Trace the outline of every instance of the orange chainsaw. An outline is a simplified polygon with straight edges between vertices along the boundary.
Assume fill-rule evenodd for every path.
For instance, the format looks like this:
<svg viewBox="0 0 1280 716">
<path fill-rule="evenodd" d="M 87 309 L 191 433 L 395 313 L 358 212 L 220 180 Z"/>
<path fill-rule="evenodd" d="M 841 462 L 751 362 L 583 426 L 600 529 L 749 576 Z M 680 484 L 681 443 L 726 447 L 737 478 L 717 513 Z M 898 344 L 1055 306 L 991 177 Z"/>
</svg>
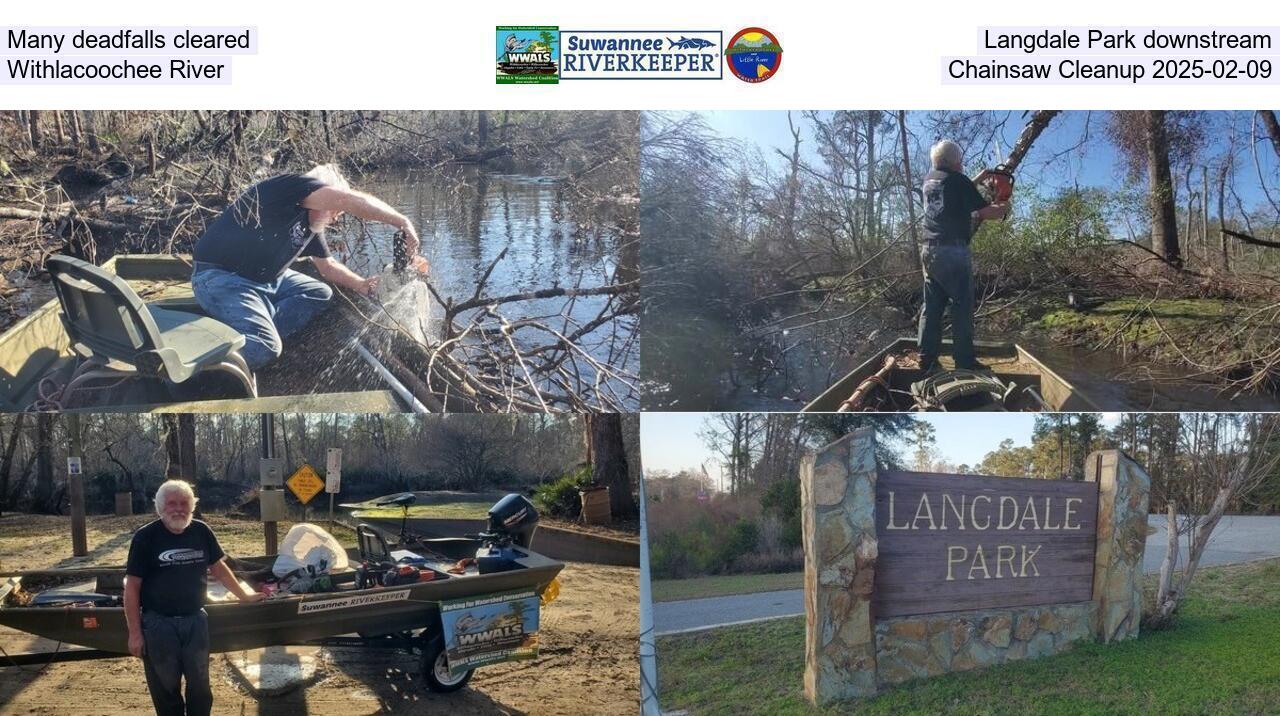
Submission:
<svg viewBox="0 0 1280 716">
<path fill-rule="evenodd" d="M 980 192 L 992 203 L 1002 203 L 1010 200 L 1014 189 L 1014 175 L 1003 163 L 991 169 L 985 169 L 978 174 L 974 181 Z"/>
</svg>

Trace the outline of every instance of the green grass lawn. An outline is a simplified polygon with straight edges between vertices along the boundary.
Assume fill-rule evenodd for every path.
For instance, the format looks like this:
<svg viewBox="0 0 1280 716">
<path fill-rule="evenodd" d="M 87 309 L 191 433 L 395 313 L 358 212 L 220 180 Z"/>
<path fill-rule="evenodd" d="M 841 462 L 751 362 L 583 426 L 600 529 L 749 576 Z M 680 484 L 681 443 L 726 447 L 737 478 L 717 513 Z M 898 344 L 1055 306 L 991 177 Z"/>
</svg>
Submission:
<svg viewBox="0 0 1280 716">
<path fill-rule="evenodd" d="M 483 520 L 487 519 L 488 511 L 492 506 L 493 502 L 450 502 L 450 503 L 415 505 L 409 507 L 409 517 L 439 518 L 446 519 L 474 519 Z M 377 517 L 400 518 L 403 513 L 401 507 L 373 507 L 359 509 L 362 513 Z"/>
<path fill-rule="evenodd" d="M 652 582 L 652 601 L 657 602 L 674 601 L 735 594 L 743 594 L 803 588 L 803 572 L 775 574 L 724 575 L 676 580 L 656 580 Z"/>
<path fill-rule="evenodd" d="M 1171 299 L 1151 300 L 1132 298 L 1107 301 L 1085 312 L 1064 309 L 1050 312 L 1040 319 L 1040 325 L 1054 336 L 1086 344 L 1109 340 L 1118 333 L 1122 344 L 1148 352 L 1156 359 L 1173 362 L 1183 361 L 1183 354 L 1195 361 L 1207 364 L 1248 361 L 1258 353 L 1268 351 L 1277 334 L 1271 314 L 1259 307 L 1216 299 Z M 1246 325 L 1253 325 L 1256 329 L 1248 340 L 1222 343 L 1219 339 Z"/>
<path fill-rule="evenodd" d="M 1280 559 L 1263 562 L 1202 570 L 1173 627 L 1118 644 L 1083 644 L 1061 655 L 938 677 L 892 688 L 877 697 L 855 704 L 858 714 L 1280 714 Z M 659 692 L 664 710 L 687 709 L 694 713 L 754 713 L 787 714 L 850 713 L 852 704 L 820 710 L 809 707 L 802 693 L 804 618 L 798 617 L 658 639 Z"/>
</svg>

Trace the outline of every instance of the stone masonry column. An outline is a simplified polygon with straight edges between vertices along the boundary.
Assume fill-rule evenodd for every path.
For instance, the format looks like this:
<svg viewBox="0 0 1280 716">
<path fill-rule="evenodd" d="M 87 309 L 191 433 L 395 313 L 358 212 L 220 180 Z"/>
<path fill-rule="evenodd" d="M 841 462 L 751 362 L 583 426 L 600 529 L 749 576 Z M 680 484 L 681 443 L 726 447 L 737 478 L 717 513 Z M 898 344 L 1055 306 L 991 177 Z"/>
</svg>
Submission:
<svg viewBox="0 0 1280 716">
<path fill-rule="evenodd" d="M 876 693 L 876 642 L 871 602 L 878 549 L 875 520 L 875 487 L 877 479 L 874 430 L 865 427 L 805 457 L 801 464 L 802 528 L 805 557 L 804 587 L 805 591 L 806 626 L 804 689 L 809 702 L 820 705 L 835 701 L 869 696 Z"/>
<path fill-rule="evenodd" d="M 1093 620 L 1094 634 L 1099 641 L 1107 642 L 1138 637 L 1142 608 L 1142 569 L 1148 523 L 1147 519 L 1150 485 L 1150 478 L 1143 468 L 1119 450 L 1104 450 L 1090 454 L 1086 462 L 1086 480 L 1097 482 L 1099 487 L 1097 534 L 1093 588 L 1094 615 Z"/>
</svg>

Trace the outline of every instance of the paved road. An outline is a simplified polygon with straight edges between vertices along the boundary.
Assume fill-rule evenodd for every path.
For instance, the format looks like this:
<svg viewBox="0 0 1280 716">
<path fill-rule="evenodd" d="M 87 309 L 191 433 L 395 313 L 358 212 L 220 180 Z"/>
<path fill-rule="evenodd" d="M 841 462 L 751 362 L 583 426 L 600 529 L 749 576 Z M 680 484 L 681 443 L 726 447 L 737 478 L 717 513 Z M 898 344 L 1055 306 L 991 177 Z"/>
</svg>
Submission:
<svg viewBox="0 0 1280 716">
<path fill-rule="evenodd" d="M 803 590 L 785 590 L 763 593 L 717 597 L 654 604 L 654 624 L 659 635 L 742 622 L 803 614 Z M 1222 518 L 1201 561 L 1201 566 L 1232 563 L 1280 556 L 1280 516 L 1231 516 Z M 1158 572 L 1166 551 L 1165 517 L 1152 515 L 1148 521 L 1157 530 L 1147 538 L 1143 569 L 1148 572 Z"/>
</svg>

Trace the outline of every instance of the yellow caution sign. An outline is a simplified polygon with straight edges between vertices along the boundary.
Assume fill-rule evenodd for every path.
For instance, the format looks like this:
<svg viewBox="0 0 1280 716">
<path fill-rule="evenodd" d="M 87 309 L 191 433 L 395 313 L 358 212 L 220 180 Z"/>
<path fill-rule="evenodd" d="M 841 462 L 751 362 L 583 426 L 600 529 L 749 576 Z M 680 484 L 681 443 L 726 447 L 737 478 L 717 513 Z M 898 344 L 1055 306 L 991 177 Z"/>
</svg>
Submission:
<svg viewBox="0 0 1280 716">
<path fill-rule="evenodd" d="M 305 463 L 286 480 L 287 486 L 299 500 L 304 505 L 325 488 L 325 481 L 321 479 L 310 465 Z"/>
</svg>

